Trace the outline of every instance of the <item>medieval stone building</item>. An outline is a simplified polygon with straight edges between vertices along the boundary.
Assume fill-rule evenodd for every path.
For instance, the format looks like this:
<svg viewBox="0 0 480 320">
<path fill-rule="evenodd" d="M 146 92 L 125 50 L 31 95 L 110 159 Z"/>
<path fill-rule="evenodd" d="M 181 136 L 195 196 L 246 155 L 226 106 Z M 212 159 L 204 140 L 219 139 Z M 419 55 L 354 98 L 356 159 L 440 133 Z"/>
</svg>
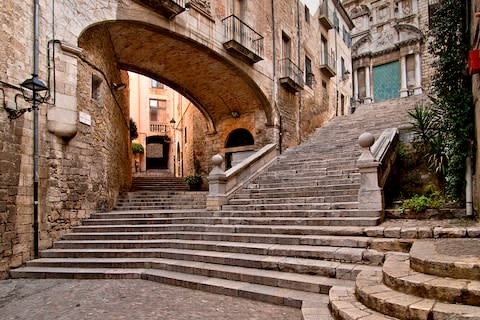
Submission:
<svg viewBox="0 0 480 320">
<path fill-rule="evenodd" d="M 428 90 L 429 80 L 432 75 L 431 63 L 432 59 L 428 52 L 425 33 L 428 28 L 430 8 L 427 0 L 345 0 L 344 4 L 353 19 L 355 26 L 352 32 L 352 50 L 354 89 L 354 103 L 358 104 L 376 102 L 419 94 Z"/>
<path fill-rule="evenodd" d="M 351 80 L 350 32 L 353 24 L 338 0 L 310 1 L 308 7 L 300 0 L 251 1 L 239 0 L 176 0 L 157 2 L 137 0 L 105 1 L 32 1 L 6 1 L 0 9 L 2 25 L 0 56 L 0 84 L 3 106 L 0 110 L 0 235 L 0 277 L 5 277 L 8 269 L 30 259 L 39 248 L 46 248 L 72 226 L 95 211 L 109 210 L 113 207 L 120 191 L 129 189 L 132 177 L 132 155 L 129 132 L 129 90 L 123 89 L 129 81 L 127 70 L 139 73 L 168 86 L 190 101 L 195 110 L 181 127 L 184 136 L 175 136 L 175 140 L 183 139 L 192 150 L 193 162 L 203 174 L 209 172 L 211 156 L 217 153 L 230 154 L 255 151 L 268 143 L 276 143 L 279 151 L 299 143 L 317 127 L 322 126 L 332 117 L 350 112 Z M 246 147 L 228 143 L 237 134 L 247 134 L 252 140 Z M 190 145 L 185 137 L 197 137 Z M 170 150 L 172 157 L 177 151 L 177 145 Z M 192 123 L 199 126 L 187 129 Z"/>
</svg>

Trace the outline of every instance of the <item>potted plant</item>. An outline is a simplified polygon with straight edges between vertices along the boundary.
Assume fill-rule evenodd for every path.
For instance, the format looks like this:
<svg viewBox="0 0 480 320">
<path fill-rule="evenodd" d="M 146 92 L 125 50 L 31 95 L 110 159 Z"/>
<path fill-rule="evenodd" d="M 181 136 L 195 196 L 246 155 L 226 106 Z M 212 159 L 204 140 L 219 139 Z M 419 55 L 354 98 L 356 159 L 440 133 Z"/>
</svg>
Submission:
<svg viewBox="0 0 480 320">
<path fill-rule="evenodd" d="M 200 190 L 200 188 L 202 184 L 202 176 L 198 174 L 191 174 L 193 175 L 188 175 L 184 177 L 184 179 L 185 183 L 189 186 L 190 190 Z"/>
</svg>

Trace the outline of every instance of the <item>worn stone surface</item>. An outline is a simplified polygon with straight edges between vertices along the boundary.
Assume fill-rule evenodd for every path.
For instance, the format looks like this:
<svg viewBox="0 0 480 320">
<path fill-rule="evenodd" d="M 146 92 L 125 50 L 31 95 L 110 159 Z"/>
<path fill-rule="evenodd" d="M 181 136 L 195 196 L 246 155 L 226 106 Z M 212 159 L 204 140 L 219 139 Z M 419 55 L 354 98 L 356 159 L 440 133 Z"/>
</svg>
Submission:
<svg viewBox="0 0 480 320">
<path fill-rule="evenodd" d="M 141 280 L 26 280 L 18 279 L 0 281 L 0 312 L 2 320 L 53 319 L 96 319 L 100 320 L 135 319 L 228 319 L 255 319 L 259 320 L 278 319 L 301 319 L 301 310 L 239 298 L 214 294 Z"/>
</svg>

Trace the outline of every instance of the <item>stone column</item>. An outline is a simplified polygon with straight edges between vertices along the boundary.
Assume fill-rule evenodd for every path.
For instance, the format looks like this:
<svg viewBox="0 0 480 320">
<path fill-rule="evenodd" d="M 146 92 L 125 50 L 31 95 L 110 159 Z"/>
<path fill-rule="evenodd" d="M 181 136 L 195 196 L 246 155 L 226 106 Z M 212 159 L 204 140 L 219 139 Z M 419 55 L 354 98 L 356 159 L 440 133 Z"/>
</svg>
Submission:
<svg viewBox="0 0 480 320">
<path fill-rule="evenodd" d="M 414 95 L 417 95 L 422 94 L 421 75 L 421 60 L 420 53 L 416 52 L 418 53 L 415 53 L 415 80 Z"/>
<path fill-rule="evenodd" d="M 354 84 L 354 100 L 357 101 L 359 97 L 358 90 L 358 72 L 356 68 L 353 72 Z"/>
<path fill-rule="evenodd" d="M 207 198 L 207 210 L 214 211 L 221 210 L 223 204 L 225 204 L 227 199 L 226 196 L 226 175 L 224 171 L 221 166 L 223 164 L 224 160 L 222 156 L 217 154 L 212 157 L 213 168 L 208 177 L 209 185 L 209 192 Z"/>
<path fill-rule="evenodd" d="M 365 132 L 359 138 L 359 144 L 363 149 L 362 153 L 357 162 L 360 173 L 360 188 L 358 196 L 359 207 L 357 208 L 361 211 L 377 212 L 379 216 L 383 218 L 384 200 L 383 188 L 379 187 L 379 180 L 378 173 L 380 162 L 376 161 L 369 148 L 373 145 L 375 139 L 372 134 Z"/>
<path fill-rule="evenodd" d="M 371 79 L 370 75 L 371 69 L 370 67 L 365 67 L 365 80 L 366 92 L 365 103 L 371 103 L 373 99 L 372 100 L 371 88 L 370 79 Z"/>
<path fill-rule="evenodd" d="M 406 56 L 404 55 L 402 55 L 400 61 L 401 80 L 400 97 L 406 97 L 408 96 L 407 77 L 407 71 Z"/>
</svg>

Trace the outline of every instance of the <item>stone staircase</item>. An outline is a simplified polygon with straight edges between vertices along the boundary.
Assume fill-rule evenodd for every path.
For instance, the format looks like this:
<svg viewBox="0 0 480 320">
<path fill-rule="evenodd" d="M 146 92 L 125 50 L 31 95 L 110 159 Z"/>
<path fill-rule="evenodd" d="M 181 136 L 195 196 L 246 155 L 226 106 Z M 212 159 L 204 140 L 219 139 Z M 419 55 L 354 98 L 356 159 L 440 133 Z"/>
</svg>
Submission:
<svg viewBox="0 0 480 320">
<path fill-rule="evenodd" d="M 361 317 L 367 319 L 441 320 L 446 319 L 467 320 L 480 319 L 480 264 L 479 255 L 480 239 L 471 239 L 467 241 L 463 239 L 419 240 L 413 244 L 410 254 L 392 254 L 386 259 L 382 270 L 363 271 L 357 276 L 355 288 L 333 287 L 330 291 L 331 309 L 336 319 L 352 320 Z"/>
<path fill-rule="evenodd" d="M 205 211 L 205 193 L 178 191 L 194 200 L 182 202 L 179 193 L 175 192 L 175 202 L 165 201 L 172 191 L 139 191 L 122 195 L 114 212 L 94 214 L 54 244 L 53 248 L 41 251 L 41 258 L 30 262 L 24 267 L 11 271 L 12 277 L 115 278 L 140 278 L 181 286 L 301 308 L 304 319 L 332 319 L 327 308 L 329 290 L 333 287 L 353 288 L 359 272 L 380 272 L 387 251 L 406 251 L 413 240 L 400 238 L 400 228 L 397 237 L 386 239 L 369 234 L 381 220 L 376 213 L 358 211 L 356 197 L 359 187 L 359 175 L 354 163 L 361 151 L 357 144 L 357 137 L 366 130 L 378 136 L 384 128 L 407 125 L 406 108 L 417 101 L 418 97 L 364 107 L 352 115 L 334 119 L 325 127 L 319 129 L 302 145 L 288 150 L 279 157 L 277 162 L 233 196 L 220 212 Z"/>
</svg>

